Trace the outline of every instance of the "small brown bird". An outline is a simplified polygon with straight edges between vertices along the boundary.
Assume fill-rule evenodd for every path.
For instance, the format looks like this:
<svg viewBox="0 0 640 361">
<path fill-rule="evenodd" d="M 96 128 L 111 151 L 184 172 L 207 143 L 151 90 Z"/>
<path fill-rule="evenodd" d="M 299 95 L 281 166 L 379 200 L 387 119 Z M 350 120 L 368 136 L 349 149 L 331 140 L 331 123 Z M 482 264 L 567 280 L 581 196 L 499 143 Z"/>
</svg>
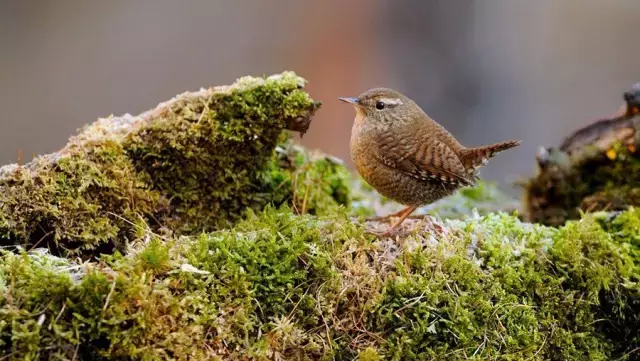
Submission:
<svg viewBox="0 0 640 361">
<path fill-rule="evenodd" d="M 371 186 L 384 196 L 406 206 L 402 211 L 380 218 L 400 217 L 382 236 L 391 235 L 397 227 L 419 207 L 450 195 L 459 188 L 474 185 L 477 179 L 477 172 L 488 160 L 499 152 L 519 145 L 521 141 L 509 141 L 472 148 L 467 148 L 462 145 L 444 128 L 433 120 L 413 101 L 397 91 L 386 88 L 375 88 L 367 91 L 355 98 L 338 98 L 355 106 L 356 115 L 352 128 L 350 147 L 351 156 L 358 172 Z"/>
</svg>

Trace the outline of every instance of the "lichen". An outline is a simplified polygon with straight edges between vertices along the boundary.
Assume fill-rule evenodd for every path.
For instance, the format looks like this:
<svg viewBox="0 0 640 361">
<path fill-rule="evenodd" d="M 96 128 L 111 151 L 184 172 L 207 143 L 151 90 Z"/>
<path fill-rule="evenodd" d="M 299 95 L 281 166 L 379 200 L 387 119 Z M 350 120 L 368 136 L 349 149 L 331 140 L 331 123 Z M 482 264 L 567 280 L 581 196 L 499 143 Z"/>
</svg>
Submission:
<svg viewBox="0 0 640 361">
<path fill-rule="evenodd" d="M 244 77 L 230 87 L 218 87 L 180 95 L 139 116 L 107 117 L 89 125 L 59 152 L 39 157 L 25 166 L 6 166 L 0 172 L 0 240 L 4 245 L 45 246 L 56 254 L 80 254 L 88 256 L 122 250 L 138 228 L 148 226 L 157 231 L 175 235 L 214 230 L 230 226 L 243 217 L 247 209 L 260 209 L 270 203 L 278 205 L 288 201 L 302 212 L 320 214 L 349 203 L 349 189 L 344 180 L 347 173 L 343 166 L 321 156 L 311 157 L 303 151 L 290 149 L 286 128 L 305 132 L 311 117 L 320 105 L 302 90 L 303 79 L 289 72 L 265 78 Z M 295 154 L 293 163 L 281 168 L 275 149 L 278 145 Z"/>
<path fill-rule="evenodd" d="M 427 234 L 410 235 L 399 248 L 392 242 L 376 240 L 364 233 L 362 224 L 353 223 L 344 209 L 327 216 L 300 215 L 286 206 L 277 209 L 270 206 L 249 216 L 233 228 L 194 236 L 165 239 L 146 230 L 125 255 L 104 256 L 102 261 L 82 264 L 41 253 L 4 253 L 0 265 L 0 346 L 8 360 L 28 359 L 229 360 L 380 360 L 446 359 L 451 360 L 590 360 L 633 359 L 640 342 L 637 333 L 640 324 L 637 245 L 640 215 L 635 209 L 604 218 L 591 215 L 558 229 L 528 224 L 504 213 L 445 223 L 445 232 L 436 242 Z"/>
</svg>

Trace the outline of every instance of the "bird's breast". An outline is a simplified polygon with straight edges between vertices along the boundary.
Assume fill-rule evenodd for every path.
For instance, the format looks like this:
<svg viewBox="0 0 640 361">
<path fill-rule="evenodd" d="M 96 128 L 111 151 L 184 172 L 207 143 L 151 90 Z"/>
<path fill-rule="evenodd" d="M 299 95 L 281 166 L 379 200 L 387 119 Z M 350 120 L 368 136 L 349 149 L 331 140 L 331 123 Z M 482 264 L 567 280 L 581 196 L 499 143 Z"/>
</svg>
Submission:
<svg viewBox="0 0 640 361">
<path fill-rule="evenodd" d="M 350 147 L 353 154 L 353 150 L 360 140 L 361 135 L 364 127 L 364 116 L 361 112 L 357 111 L 352 125 L 350 141 Z"/>
<path fill-rule="evenodd" d="M 365 151 L 367 140 L 365 125 L 365 119 L 364 115 L 359 112 L 357 113 L 352 126 L 350 142 L 350 148 L 352 160 L 357 164 L 359 158 L 362 152 Z"/>
<path fill-rule="evenodd" d="M 372 128 L 370 124 L 365 124 L 365 117 L 357 115 L 355 119 L 352 129 L 350 144 L 350 155 L 357 171 L 369 184 L 375 183 L 375 178 L 380 166 L 378 158 L 379 149 L 377 148 L 376 133 L 376 129 Z"/>
</svg>

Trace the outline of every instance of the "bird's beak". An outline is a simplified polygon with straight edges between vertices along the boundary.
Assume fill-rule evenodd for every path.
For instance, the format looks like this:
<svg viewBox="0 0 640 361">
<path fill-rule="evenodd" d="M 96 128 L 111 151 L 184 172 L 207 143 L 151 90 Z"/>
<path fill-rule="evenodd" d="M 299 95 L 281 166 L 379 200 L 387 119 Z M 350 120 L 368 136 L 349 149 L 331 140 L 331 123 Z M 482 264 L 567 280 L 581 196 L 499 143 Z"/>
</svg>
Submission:
<svg viewBox="0 0 640 361">
<path fill-rule="evenodd" d="M 360 105 L 358 100 L 357 98 L 349 97 L 340 97 L 339 100 L 344 102 L 354 104 L 352 105 L 358 106 Z"/>
</svg>

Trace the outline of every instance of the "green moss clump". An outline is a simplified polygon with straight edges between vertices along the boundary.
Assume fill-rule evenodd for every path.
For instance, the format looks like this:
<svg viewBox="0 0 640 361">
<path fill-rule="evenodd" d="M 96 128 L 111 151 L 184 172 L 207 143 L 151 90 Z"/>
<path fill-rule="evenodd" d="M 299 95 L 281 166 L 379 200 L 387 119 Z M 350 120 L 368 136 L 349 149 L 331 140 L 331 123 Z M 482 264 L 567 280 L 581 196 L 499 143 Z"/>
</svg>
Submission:
<svg viewBox="0 0 640 361">
<path fill-rule="evenodd" d="M 109 139 L 97 144 L 87 144 L 88 148 L 80 152 L 72 151 L 69 155 L 50 162 L 48 158 L 38 159 L 28 167 L 18 168 L 9 176 L 0 180 L 0 238 L 4 244 L 20 244 L 24 246 L 46 246 L 56 253 L 73 252 L 80 249 L 95 252 L 111 252 L 115 248 L 122 248 L 129 237 L 131 225 L 139 222 L 143 216 L 150 215 L 167 204 L 159 192 L 148 188 L 149 178 L 146 174 L 137 172 L 124 154 L 122 145 Z"/>
<path fill-rule="evenodd" d="M 588 360 L 607 360 L 631 344 L 625 334 L 630 329 L 611 330 L 626 324 L 626 318 L 633 318 L 635 327 L 639 324 L 632 308 L 612 310 L 602 302 L 604 298 L 610 297 L 626 305 L 630 297 L 637 297 L 637 284 L 626 284 L 630 279 L 629 267 L 636 262 L 624 248 L 612 241 L 611 237 L 592 219 L 571 223 L 558 231 L 550 228 L 526 227 L 511 217 L 492 215 L 480 222 L 467 224 L 465 231 L 482 238 L 475 239 L 461 238 L 458 245 L 446 244 L 412 253 L 400 269 L 402 276 L 388 282 L 369 329 L 386 333 L 391 358 L 404 360 L 437 359 L 447 355 L 447 359 L 510 360 L 539 359 Z M 471 250 L 475 256 L 468 257 Z"/>
<path fill-rule="evenodd" d="M 45 254 L 3 254 L 0 264 L 0 349 L 8 360 L 30 359 L 227 360 L 412 360 L 435 359 L 460 360 L 632 360 L 640 341 L 636 335 L 640 324 L 637 245 L 640 213 L 632 209 L 612 218 L 589 216 L 558 229 L 528 224 L 502 213 L 445 223 L 445 232 L 435 244 L 428 235 L 413 235 L 403 240 L 404 245 L 372 240 L 342 210 L 324 218 L 297 214 L 288 208 L 266 208 L 229 229 L 195 236 L 161 240 L 157 235 L 143 232 L 128 254 L 108 256 L 98 263 L 77 264 Z"/>
<path fill-rule="evenodd" d="M 359 352 L 358 355 L 357 360 L 360 361 L 381 361 L 382 359 L 378 353 L 374 348 L 370 347 L 367 348 Z"/>
<path fill-rule="evenodd" d="M 621 244 L 628 248 L 632 256 L 636 259 L 640 260 L 640 208 L 632 207 L 626 212 L 621 212 L 611 215 L 606 214 L 606 221 L 602 222 L 603 226 L 608 232 L 612 234 L 613 238 Z M 635 276 L 640 278 L 640 268 L 634 271 Z"/>
<path fill-rule="evenodd" d="M 24 166 L 8 166 L 0 169 L 0 242 L 5 245 L 46 246 L 56 254 L 81 254 L 87 256 L 111 252 L 115 249 L 122 251 L 138 230 L 148 226 L 169 236 L 209 231 L 230 226 L 242 218 L 246 209 L 259 210 L 267 204 L 290 203 L 302 212 L 321 214 L 349 204 L 350 197 L 346 169 L 325 157 L 310 157 L 306 152 L 290 150 L 286 129 L 305 131 L 313 114 L 321 106 L 302 90 L 304 80 L 290 72 L 266 78 L 240 78 L 233 86 L 207 89 L 194 93 L 185 93 L 137 117 L 127 116 L 101 119 L 87 127 L 58 153 L 43 156 Z M 282 165 L 275 150 L 279 144 L 296 158 L 291 164 Z"/>
<path fill-rule="evenodd" d="M 640 143 L 635 146 L 624 146 L 617 142 L 606 152 L 595 150 L 586 150 L 579 156 L 572 157 L 559 150 L 551 150 L 550 161 L 541 168 L 537 176 L 529 180 L 525 186 L 525 203 L 527 210 L 527 221 L 555 226 L 562 225 L 566 220 L 579 218 L 582 211 L 608 211 L 623 210 L 630 206 L 640 206 L 640 148 L 636 149 Z"/>
<path fill-rule="evenodd" d="M 270 211 L 237 226 L 234 231 L 223 231 L 180 241 L 161 241 L 153 236 L 138 249 L 127 256 L 103 256 L 102 262 L 81 267 L 50 256 L 4 253 L 0 268 L 0 348 L 9 359 L 72 359 L 74 355 L 82 359 L 112 359 L 157 360 L 162 359 L 199 360 L 245 356 L 265 359 L 276 351 L 287 357 L 316 353 L 321 350 L 319 336 L 302 332 L 316 326 L 330 303 L 318 295 L 336 291 L 333 283 L 336 273 L 328 252 L 318 245 L 321 233 L 293 214 Z"/>
<path fill-rule="evenodd" d="M 283 140 L 282 133 L 290 119 L 311 117 L 319 105 L 305 92 L 300 89 L 302 79 L 289 72 L 280 77 L 263 81 L 253 78 L 240 79 L 237 91 L 213 92 L 209 98 L 183 104 L 179 108 L 173 109 L 141 131 L 131 135 L 124 141 L 126 152 L 139 171 L 147 173 L 153 180 L 153 188 L 158 189 L 170 199 L 170 213 L 164 216 L 164 225 L 173 230 L 199 231 L 227 227 L 242 217 L 243 210 L 249 208 L 259 209 L 271 201 L 270 187 L 272 182 L 264 177 L 264 172 L 269 170 L 275 147 Z"/>
<path fill-rule="evenodd" d="M 355 197 L 351 190 L 352 182 L 351 174 L 340 159 L 318 152 L 311 152 L 299 146 L 294 145 L 290 140 L 279 145 L 276 149 L 276 157 L 272 158 L 267 171 L 264 175 L 265 193 L 270 194 L 273 205 L 289 204 L 296 213 L 322 216 L 332 214 L 342 208 L 350 209 Z"/>
</svg>

